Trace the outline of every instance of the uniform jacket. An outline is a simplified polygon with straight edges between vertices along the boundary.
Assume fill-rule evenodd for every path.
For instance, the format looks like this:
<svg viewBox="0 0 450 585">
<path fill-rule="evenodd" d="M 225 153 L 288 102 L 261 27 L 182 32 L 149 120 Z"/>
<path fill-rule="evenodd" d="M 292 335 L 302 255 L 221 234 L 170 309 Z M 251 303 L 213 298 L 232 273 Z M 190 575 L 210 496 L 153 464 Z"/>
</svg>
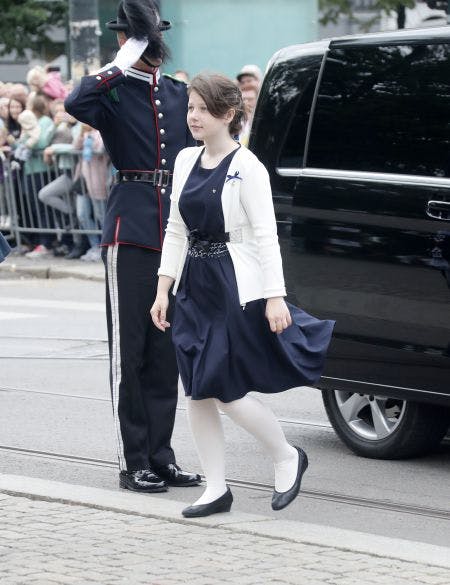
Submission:
<svg viewBox="0 0 450 585">
<path fill-rule="evenodd" d="M 269 176 L 263 164 L 247 148 L 241 147 L 235 154 L 230 164 L 221 196 L 225 227 L 225 231 L 230 233 L 230 241 L 227 245 L 234 267 L 239 295 L 240 303 L 244 304 L 252 300 L 286 295 L 280 250 L 270 184 Z M 188 246 L 187 236 L 188 230 L 179 211 L 178 202 L 185 183 L 203 147 L 184 148 L 176 159 L 170 212 L 158 275 L 165 275 L 176 279 L 172 293 L 176 294 L 186 257 Z"/>
<path fill-rule="evenodd" d="M 106 149 L 115 168 L 124 171 L 152 171 L 156 169 L 172 170 L 176 156 L 181 149 L 194 143 L 186 123 L 187 99 L 186 83 L 156 73 L 150 74 L 131 68 L 124 73 L 116 67 L 112 67 L 95 75 L 84 77 L 65 101 L 66 110 L 77 119 L 100 131 Z M 103 246 L 117 243 L 137 245 L 160 251 L 170 204 L 170 187 L 154 187 L 151 183 L 133 182 L 115 183 L 109 196 L 102 239 Z"/>
</svg>

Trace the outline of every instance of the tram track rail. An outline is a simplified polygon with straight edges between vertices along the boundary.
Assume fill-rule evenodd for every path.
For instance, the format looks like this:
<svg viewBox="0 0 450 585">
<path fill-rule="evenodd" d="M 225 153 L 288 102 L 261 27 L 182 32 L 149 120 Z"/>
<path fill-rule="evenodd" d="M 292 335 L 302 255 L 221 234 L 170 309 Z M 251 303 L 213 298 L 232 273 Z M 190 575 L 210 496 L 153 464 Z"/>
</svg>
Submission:
<svg viewBox="0 0 450 585">
<path fill-rule="evenodd" d="M 322 500 L 333 503 L 367 508 L 438 519 L 450 520 L 450 510 L 423 506 L 418 506 L 398 503 L 380 499 L 373 499 L 332 492 L 311 489 L 301 491 L 302 497 Z M 114 461 L 93 458 L 33 449 L 28 449 L 0 444 L 0 452 L 10 454 L 27 456 L 77 465 L 85 465 L 103 468 L 118 469 L 118 463 Z M 247 481 L 234 478 L 227 478 L 227 484 L 234 487 L 264 493 L 272 493 L 273 489 L 272 485 L 264 483 Z"/>
<path fill-rule="evenodd" d="M 27 388 L 19 388 L 8 386 L 0 386 L 0 393 L 26 393 L 45 396 L 52 396 L 66 398 L 78 399 L 102 402 L 110 403 L 111 399 L 107 397 L 92 396 L 79 394 L 73 394 L 61 392 L 42 390 Z M 281 424 L 302 426 L 316 428 L 329 431 L 332 431 L 332 427 L 329 423 L 314 421 L 306 421 L 304 420 L 279 417 L 278 420 Z M 177 411 L 186 411 L 186 407 L 182 406 L 177 406 Z"/>
<path fill-rule="evenodd" d="M 332 503 L 393 512 L 439 519 L 450 520 L 450 510 L 423 506 L 403 504 L 381 499 L 374 499 L 318 490 L 302 490 L 302 497 L 327 501 Z M 83 465 L 103 468 L 118 469 L 118 463 L 113 461 L 34 449 L 30 449 L 0 444 L 0 452 L 6 454 L 37 458 L 75 465 Z M 77 399 L 110 403 L 110 397 L 94 396 L 28 388 L 19 388 L 5 385 L 0 387 L 0 393 L 25 393 L 45 396 L 72 399 Z M 91 349 L 93 344 L 102 344 L 107 349 L 107 339 L 51 336 L 28 336 L 0 335 L 0 340 L 71 342 L 85 344 L 86 349 Z M 47 360 L 100 361 L 104 362 L 108 360 L 107 356 L 70 355 L 70 351 L 80 347 L 66 348 L 62 350 L 67 355 L 1 355 L 0 359 L 25 360 Z M 252 482 L 229 477 L 226 482 L 231 486 L 256 492 L 269 493 L 273 492 L 273 486 L 265 483 Z M 279 417 L 280 424 L 309 427 L 320 430 L 334 432 L 329 423 L 308 421 Z M 182 406 L 178 406 L 177 410 L 182 411 L 187 410 Z"/>
<path fill-rule="evenodd" d="M 0 335 L 0 341 L 21 341 L 28 342 L 32 341 L 43 342 L 72 342 L 80 345 L 68 348 L 63 348 L 60 353 L 56 349 L 46 354 L 36 355 L 31 352 L 22 354 L 12 352 L 8 354 L 4 353 L 0 355 L 0 360 L 28 360 L 51 361 L 108 361 L 107 346 L 107 340 L 103 338 L 66 337 L 56 336 L 48 336 Z M 102 350 L 92 355 L 83 355 L 78 352 L 84 348 L 88 351 L 92 351 L 94 345 L 102 345 Z M 78 353 L 71 354 L 74 350 Z"/>
</svg>

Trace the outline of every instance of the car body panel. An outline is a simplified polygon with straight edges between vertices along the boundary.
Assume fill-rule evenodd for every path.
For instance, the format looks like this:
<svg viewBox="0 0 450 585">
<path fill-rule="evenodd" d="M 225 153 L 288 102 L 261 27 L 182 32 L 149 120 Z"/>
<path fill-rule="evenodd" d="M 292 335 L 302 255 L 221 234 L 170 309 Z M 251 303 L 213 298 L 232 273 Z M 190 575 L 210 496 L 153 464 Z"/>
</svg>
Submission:
<svg viewBox="0 0 450 585">
<path fill-rule="evenodd" d="M 450 220 L 450 214 L 434 212 L 450 201 L 450 30 L 440 28 L 328 40 L 279 50 L 269 64 L 255 114 L 250 146 L 270 172 L 289 299 L 317 317 L 337 319 L 335 333 L 320 387 L 376 394 L 450 405 Z M 354 70 L 360 75 L 355 83 L 347 78 Z"/>
</svg>

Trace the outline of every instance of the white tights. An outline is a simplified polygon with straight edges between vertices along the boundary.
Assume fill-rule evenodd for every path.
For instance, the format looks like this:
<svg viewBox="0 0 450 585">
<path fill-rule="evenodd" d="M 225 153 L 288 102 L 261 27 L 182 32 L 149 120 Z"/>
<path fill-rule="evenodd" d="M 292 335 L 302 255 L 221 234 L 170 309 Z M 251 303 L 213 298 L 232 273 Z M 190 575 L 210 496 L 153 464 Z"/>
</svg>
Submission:
<svg viewBox="0 0 450 585">
<path fill-rule="evenodd" d="M 206 480 L 207 486 L 204 493 L 193 505 L 205 504 L 217 499 L 226 491 L 225 472 L 225 440 L 219 412 L 219 408 L 236 423 L 256 438 L 263 446 L 273 460 L 275 473 L 275 489 L 279 492 L 284 492 L 292 486 L 296 477 L 298 462 L 298 452 L 287 442 L 281 426 L 271 410 L 254 396 L 247 395 L 242 398 L 229 403 L 224 403 L 216 399 L 191 400 L 187 397 L 187 408 L 188 418 L 191 430 Z"/>
</svg>

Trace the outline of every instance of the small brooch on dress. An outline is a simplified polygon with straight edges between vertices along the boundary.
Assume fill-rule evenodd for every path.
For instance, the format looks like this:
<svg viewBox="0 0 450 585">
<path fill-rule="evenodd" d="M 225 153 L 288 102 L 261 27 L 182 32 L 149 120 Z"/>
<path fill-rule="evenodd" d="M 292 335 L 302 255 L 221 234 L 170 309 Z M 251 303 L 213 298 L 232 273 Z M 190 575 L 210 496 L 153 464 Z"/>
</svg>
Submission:
<svg viewBox="0 0 450 585">
<path fill-rule="evenodd" d="M 225 183 L 226 181 L 226 183 L 234 179 L 243 180 L 243 178 L 239 176 L 239 170 L 237 170 L 234 175 L 227 175 Z"/>
</svg>

